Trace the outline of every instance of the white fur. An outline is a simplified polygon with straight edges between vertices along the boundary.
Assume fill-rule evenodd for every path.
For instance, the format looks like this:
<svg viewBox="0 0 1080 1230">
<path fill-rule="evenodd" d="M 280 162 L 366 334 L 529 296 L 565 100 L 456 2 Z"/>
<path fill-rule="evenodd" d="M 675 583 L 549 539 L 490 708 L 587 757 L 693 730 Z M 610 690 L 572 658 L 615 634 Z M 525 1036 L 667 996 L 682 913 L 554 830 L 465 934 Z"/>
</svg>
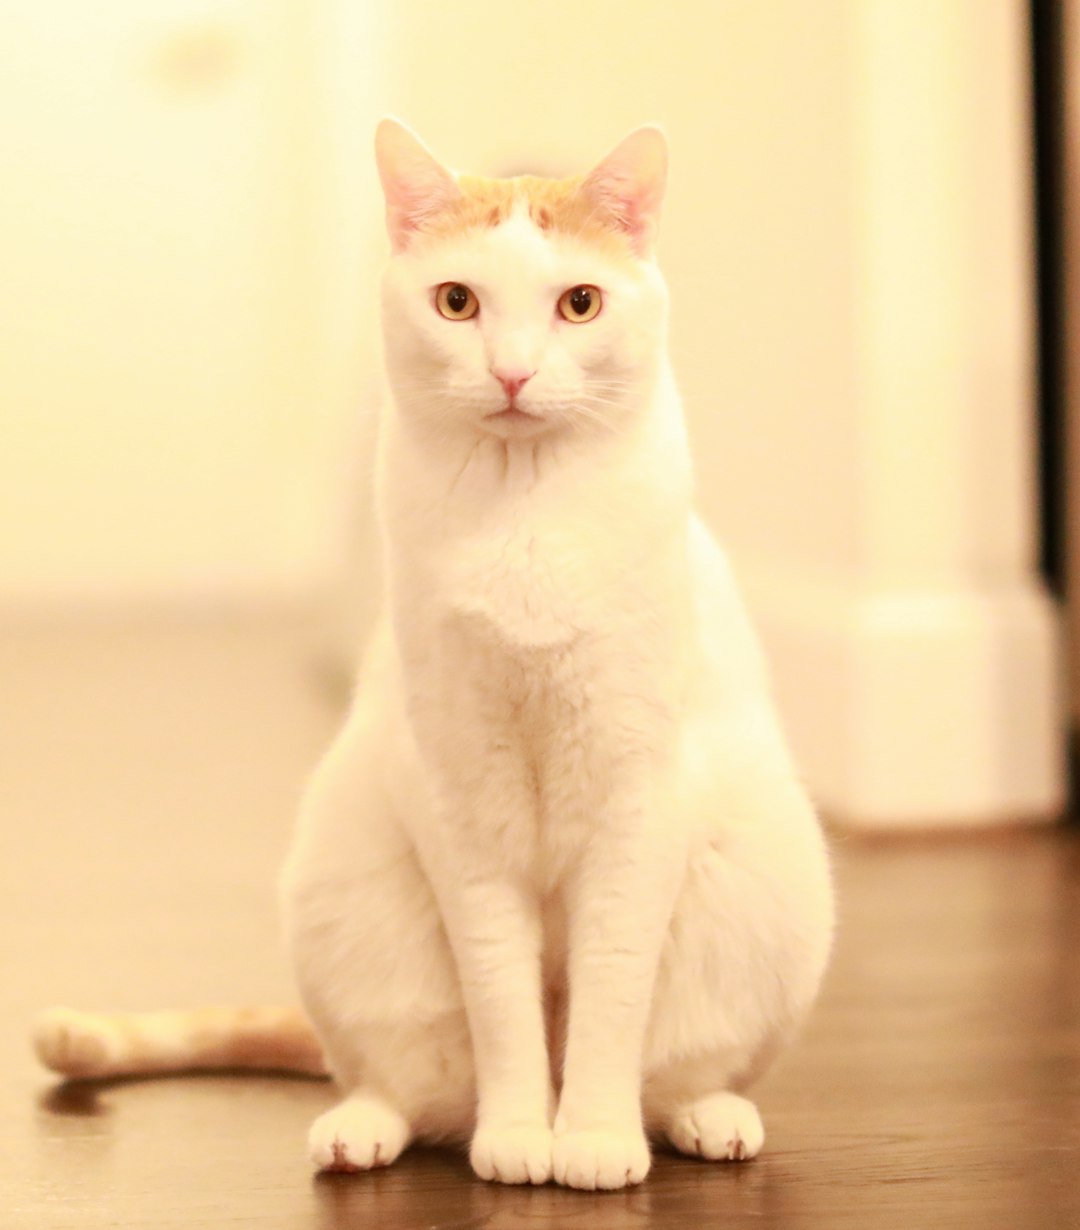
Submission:
<svg viewBox="0 0 1080 1230">
<path fill-rule="evenodd" d="M 285 877 L 286 917 L 303 998 L 348 1100 L 312 1130 L 315 1163 L 359 1168 L 391 1159 L 409 1139 L 472 1139 L 472 1166 L 482 1178 L 612 1189 L 642 1180 L 650 1164 L 646 1130 L 705 1158 L 754 1156 L 764 1137 L 754 1106 L 735 1095 L 770 1062 L 812 1002 L 824 969 L 833 925 L 829 875 L 819 825 L 794 772 L 774 715 L 762 660 L 724 556 L 691 509 L 690 468 L 680 402 L 666 356 L 666 293 L 650 259 L 620 259 L 535 225 L 519 210 L 500 227 L 406 245 L 390 259 L 383 290 L 387 366 L 393 395 L 382 422 L 378 499 L 388 578 L 387 608 L 365 660 L 350 717 L 311 783 Z M 503 363 L 537 370 L 517 404 L 544 419 L 539 431 L 484 420 L 506 402 L 491 369 Z M 603 288 L 604 310 L 586 325 L 560 321 L 553 309 L 559 293 L 582 282 Z M 433 288 L 445 281 L 467 282 L 482 303 L 474 321 L 446 321 L 433 308 Z"/>
</svg>

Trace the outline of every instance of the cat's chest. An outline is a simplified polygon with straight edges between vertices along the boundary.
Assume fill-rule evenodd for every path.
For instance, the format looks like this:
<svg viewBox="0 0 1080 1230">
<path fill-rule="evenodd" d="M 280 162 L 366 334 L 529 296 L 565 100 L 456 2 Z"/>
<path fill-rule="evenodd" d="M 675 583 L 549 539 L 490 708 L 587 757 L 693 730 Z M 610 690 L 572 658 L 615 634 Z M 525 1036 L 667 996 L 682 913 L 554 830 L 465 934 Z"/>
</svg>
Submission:
<svg viewBox="0 0 1080 1230">
<path fill-rule="evenodd" d="M 460 464 L 432 465 L 426 471 L 400 464 L 386 490 L 393 497 L 386 522 L 392 561 L 408 592 L 401 595 L 413 605 L 420 601 L 439 622 L 451 615 L 487 624 L 500 641 L 531 648 L 565 644 L 581 633 L 605 624 L 604 609 L 618 600 L 613 585 L 628 547 L 597 466 L 587 467 L 576 453 L 538 445 L 500 448 L 488 441 L 475 445 Z"/>
<path fill-rule="evenodd" d="M 487 626 L 498 641 L 530 648 L 542 648 L 568 644 L 598 621 L 606 598 L 598 574 L 598 563 L 591 559 L 586 544 L 556 527 L 525 524 L 492 533 L 481 533 L 461 538 L 435 564 L 436 581 L 433 588 L 446 615 L 483 628 Z"/>
</svg>

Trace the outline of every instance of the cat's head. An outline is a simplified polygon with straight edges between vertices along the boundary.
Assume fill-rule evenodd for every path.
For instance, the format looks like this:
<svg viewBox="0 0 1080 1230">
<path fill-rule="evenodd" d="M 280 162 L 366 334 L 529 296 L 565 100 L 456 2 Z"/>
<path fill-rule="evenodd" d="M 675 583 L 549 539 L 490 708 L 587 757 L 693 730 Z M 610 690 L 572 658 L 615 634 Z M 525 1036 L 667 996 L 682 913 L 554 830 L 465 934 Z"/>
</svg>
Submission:
<svg viewBox="0 0 1080 1230">
<path fill-rule="evenodd" d="M 666 173 L 666 143 L 660 130 L 651 126 L 634 131 L 588 174 L 558 181 L 528 176 L 511 179 L 483 179 L 450 173 L 402 124 L 384 119 L 376 134 L 376 155 L 385 195 L 392 254 L 383 284 L 384 334 L 388 371 L 399 410 L 405 416 L 450 432 L 485 432 L 508 437 L 572 430 L 603 433 L 622 427 L 647 401 L 666 344 L 666 290 L 652 257 Z"/>
</svg>

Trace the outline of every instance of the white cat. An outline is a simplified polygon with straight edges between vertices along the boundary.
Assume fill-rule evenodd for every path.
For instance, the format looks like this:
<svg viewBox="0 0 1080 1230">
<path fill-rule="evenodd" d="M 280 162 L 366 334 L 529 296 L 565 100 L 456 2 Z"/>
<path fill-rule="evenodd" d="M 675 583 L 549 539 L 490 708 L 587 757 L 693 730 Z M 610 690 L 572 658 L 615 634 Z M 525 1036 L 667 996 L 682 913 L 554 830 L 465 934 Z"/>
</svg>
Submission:
<svg viewBox="0 0 1080 1230">
<path fill-rule="evenodd" d="M 391 1163 L 411 1140 L 471 1140 L 471 1164 L 480 1178 L 610 1189 L 641 1182 L 650 1167 L 648 1132 L 686 1153 L 712 1159 L 749 1159 L 763 1146 L 762 1120 L 742 1091 L 775 1056 L 813 1001 L 827 960 L 834 917 L 824 840 L 779 732 L 760 653 L 723 554 L 692 511 L 690 466 L 681 405 L 666 353 L 667 293 L 652 255 L 666 171 L 666 142 L 655 127 L 636 130 L 585 178 L 490 180 L 451 175 L 404 127 L 384 120 L 376 136 L 392 249 L 382 291 L 389 401 L 381 427 L 377 490 L 389 592 L 346 725 L 310 784 L 283 882 L 287 930 L 304 1003 L 344 1100 L 312 1126 L 310 1152 L 317 1168 L 357 1170 Z M 54 1066 L 79 1029 L 55 1015 L 39 1031 L 39 1049 Z M 112 1071 L 126 1045 L 112 1036 Z"/>
</svg>

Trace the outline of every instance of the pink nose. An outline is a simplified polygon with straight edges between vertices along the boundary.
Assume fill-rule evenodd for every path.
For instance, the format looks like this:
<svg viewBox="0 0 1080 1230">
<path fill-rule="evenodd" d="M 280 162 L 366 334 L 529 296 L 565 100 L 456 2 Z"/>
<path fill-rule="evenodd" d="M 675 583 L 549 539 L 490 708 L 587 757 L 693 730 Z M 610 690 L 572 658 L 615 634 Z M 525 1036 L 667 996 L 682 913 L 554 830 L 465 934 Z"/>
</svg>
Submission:
<svg viewBox="0 0 1080 1230">
<path fill-rule="evenodd" d="M 529 372 L 522 369 L 492 369 L 492 373 L 503 387 L 508 397 L 512 400 L 517 396 L 523 386 L 535 375 L 535 371 Z"/>
</svg>

